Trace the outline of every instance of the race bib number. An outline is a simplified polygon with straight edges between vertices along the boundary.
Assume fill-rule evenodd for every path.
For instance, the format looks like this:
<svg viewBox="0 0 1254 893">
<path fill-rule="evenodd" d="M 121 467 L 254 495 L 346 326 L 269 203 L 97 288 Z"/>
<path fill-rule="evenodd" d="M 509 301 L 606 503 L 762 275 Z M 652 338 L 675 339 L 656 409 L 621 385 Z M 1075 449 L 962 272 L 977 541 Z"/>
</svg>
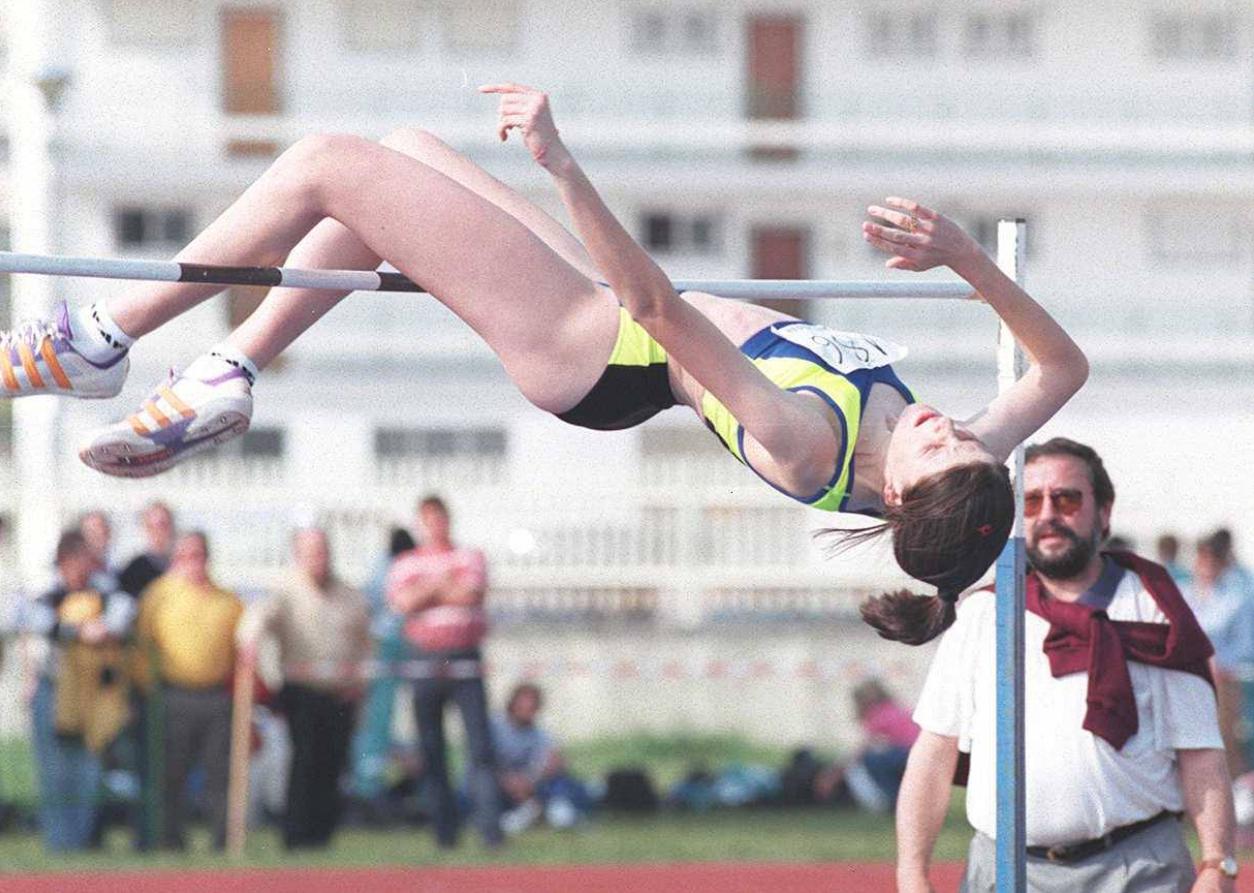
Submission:
<svg viewBox="0 0 1254 893">
<path fill-rule="evenodd" d="M 899 361 L 907 355 L 907 348 L 888 340 L 858 333 L 837 331 L 823 326 L 810 324 L 792 324 L 775 327 L 775 334 L 815 354 L 836 371 L 846 374 L 854 371 L 879 368 Z"/>
</svg>

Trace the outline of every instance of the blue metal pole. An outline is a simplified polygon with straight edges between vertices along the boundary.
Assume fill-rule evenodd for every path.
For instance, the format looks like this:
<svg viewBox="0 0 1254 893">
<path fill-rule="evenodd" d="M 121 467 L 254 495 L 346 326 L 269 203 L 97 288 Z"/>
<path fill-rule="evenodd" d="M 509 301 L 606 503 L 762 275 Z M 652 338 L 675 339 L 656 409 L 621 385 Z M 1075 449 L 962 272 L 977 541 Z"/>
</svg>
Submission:
<svg viewBox="0 0 1254 893">
<path fill-rule="evenodd" d="M 1015 518 L 1012 534 L 996 565 L 996 692 L 997 708 L 996 731 L 996 777 L 997 785 L 996 888 L 999 893 L 1026 893 L 1026 843 L 1024 785 L 1024 578 L 1026 561 L 1023 534 L 1023 446 L 1017 447 L 1010 464 L 1015 494 Z M 1021 220 L 1001 220 L 998 229 L 998 265 L 1020 284 L 1023 280 L 1025 223 Z M 1006 326 L 1002 325 L 999 346 L 999 391 L 1006 391 L 1022 374 L 1025 366 L 1023 354 Z"/>
</svg>

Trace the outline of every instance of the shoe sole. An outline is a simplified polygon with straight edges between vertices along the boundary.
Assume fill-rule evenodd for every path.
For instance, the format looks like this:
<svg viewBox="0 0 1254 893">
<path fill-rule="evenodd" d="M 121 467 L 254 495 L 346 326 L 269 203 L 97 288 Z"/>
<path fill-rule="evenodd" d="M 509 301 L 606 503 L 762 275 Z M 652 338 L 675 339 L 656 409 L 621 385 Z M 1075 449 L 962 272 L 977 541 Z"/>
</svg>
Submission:
<svg viewBox="0 0 1254 893">
<path fill-rule="evenodd" d="M 159 475 L 186 459 L 216 447 L 245 433 L 250 425 L 250 416 L 233 409 L 222 412 L 200 428 L 191 442 L 178 447 L 164 447 L 151 452 L 139 452 L 129 443 L 121 442 L 94 444 L 79 451 L 80 460 L 89 467 L 108 476 L 128 478 L 144 478 Z"/>
</svg>

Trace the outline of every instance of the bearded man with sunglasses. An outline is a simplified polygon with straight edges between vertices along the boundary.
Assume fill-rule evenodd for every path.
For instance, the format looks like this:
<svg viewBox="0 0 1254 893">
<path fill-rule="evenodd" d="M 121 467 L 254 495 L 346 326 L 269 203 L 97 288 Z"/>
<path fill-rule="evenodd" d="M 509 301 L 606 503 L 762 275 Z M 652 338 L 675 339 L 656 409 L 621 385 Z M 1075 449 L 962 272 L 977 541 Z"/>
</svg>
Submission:
<svg viewBox="0 0 1254 893">
<path fill-rule="evenodd" d="M 1128 552 L 1102 552 L 1114 503 L 1114 488 L 1099 456 L 1091 448 L 1063 437 L 1027 449 L 1025 469 L 1025 533 L 1029 563 L 1025 633 L 1027 887 L 1041 893 L 1234 893 L 1235 883 L 1233 805 L 1209 663 L 1212 647 L 1165 569 Z M 981 590 L 961 602 L 956 623 L 942 638 L 913 718 L 922 730 L 911 752 L 897 807 L 898 889 L 904 893 L 931 892 L 927 868 L 957 780 L 967 784 L 967 816 L 974 829 L 962 891 L 995 890 L 995 614 L 993 593 Z M 1181 819 L 1186 814 L 1197 830 L 1202 860 L 1195 868 L 1182 836 Z"/>
</svg>

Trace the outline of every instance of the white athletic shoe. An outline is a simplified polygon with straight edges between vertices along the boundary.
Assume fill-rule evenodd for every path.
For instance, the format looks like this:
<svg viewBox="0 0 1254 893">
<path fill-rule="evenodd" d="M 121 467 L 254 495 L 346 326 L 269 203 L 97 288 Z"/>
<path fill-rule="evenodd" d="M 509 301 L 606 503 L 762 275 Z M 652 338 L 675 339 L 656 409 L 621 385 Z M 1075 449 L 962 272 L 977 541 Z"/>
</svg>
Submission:
<svg viewBox="0 0 1254 893">
<path fill-rule="evenodd" d="M 80 458 L 86 465 L 105 474 L 120 477 L 148 477 L 162 473 L 183 460 L 243 434 L 249 427 L 253 404 L 249 382 L 243 370 L 233 369 L 209 381 L 178 375 L 172 370 L 168 379 L 157 387 L 135 414 L 96 433 L 80 450 Z"/>
<path fill-rule="evenodd" d="M 74 349 L 70 318 L 66 305 L 63 301 L 57 306 L 53 320 L 27 321 L 10 331 L 0 331 L 0 396 L 11 398 L 33 395 L 52 394 L 98 399 L 114 397 L 121 391 L 129 370 L 129 357 L 122 351 L 108 363 L 95 363 Z"/>
</svg>

